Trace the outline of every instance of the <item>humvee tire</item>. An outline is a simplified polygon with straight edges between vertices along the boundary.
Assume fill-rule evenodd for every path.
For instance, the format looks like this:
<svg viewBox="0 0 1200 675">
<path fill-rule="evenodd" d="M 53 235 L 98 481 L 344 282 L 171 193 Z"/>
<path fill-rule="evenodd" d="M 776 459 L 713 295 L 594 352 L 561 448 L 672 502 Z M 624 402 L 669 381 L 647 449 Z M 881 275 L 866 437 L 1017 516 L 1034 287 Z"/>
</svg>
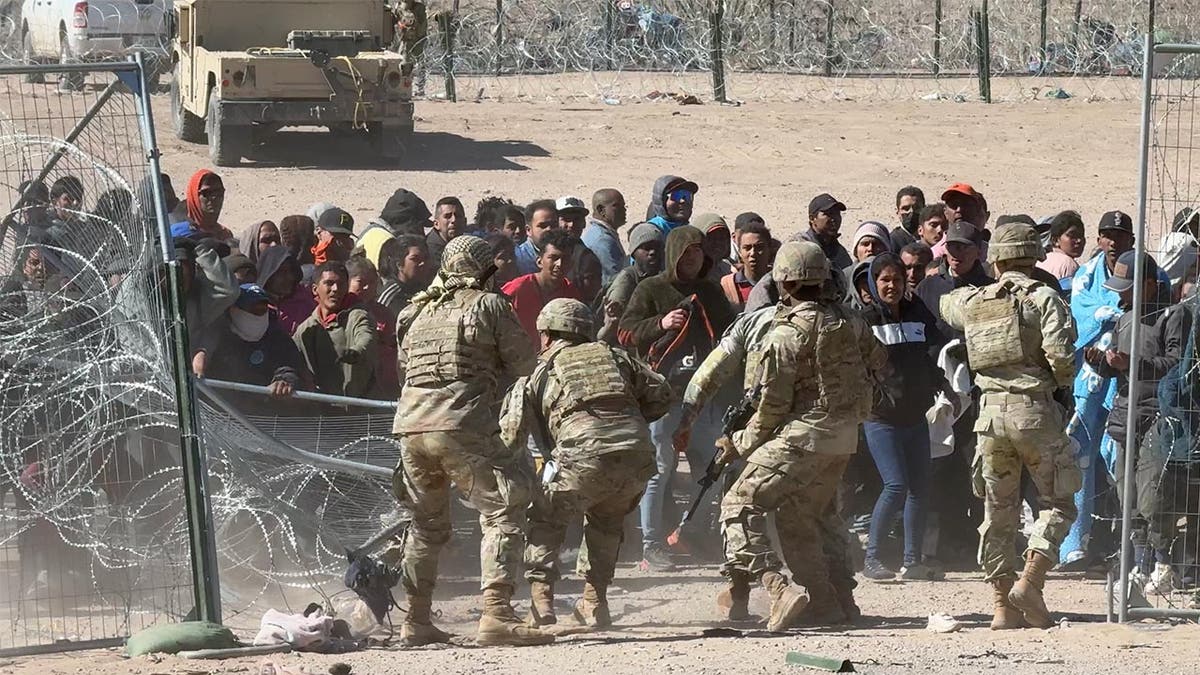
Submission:
<svg viewBox="0 0 1200 675">
<path fill-rule="evenodd" d="M 215 97 L 210 101 L 207 119 L 208 143 L 210 159 L 214 165 L 223 167 L 236 166 L 250 147 L 252 138 L 252 129 L 249 125 L 243 126 L 230 125 L 223 122 L 220 100 Z"/>
<path fill-rule="evenodd" d="M 374 152 L 382 159 L 392 161 L 402 159 L 411 146 L 413 131 L 411 127 L 402 125 L 377 124 L 371 126 L 368 132 L 368 142 Z"/>
<path fill-rule="evenodd" d="M 184 108 L 181 98 L 178 81 L 173 77 L 170 86 L 171 110 L 173 124 L 176 137 L 187 142 L 200 143 L 205 142 L 205 120 L 189 112 Z"/>
</svg>

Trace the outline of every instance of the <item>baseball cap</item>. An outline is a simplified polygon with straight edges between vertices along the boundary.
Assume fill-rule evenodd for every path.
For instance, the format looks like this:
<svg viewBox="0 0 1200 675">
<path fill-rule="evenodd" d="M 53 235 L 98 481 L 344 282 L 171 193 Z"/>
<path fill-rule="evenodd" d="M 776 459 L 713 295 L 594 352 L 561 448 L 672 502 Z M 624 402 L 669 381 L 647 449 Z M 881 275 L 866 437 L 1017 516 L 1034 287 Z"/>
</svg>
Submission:
<svg viewBox="0 0 1200 675">
<path fill-rule="evenodd" d="M 1118 293 L 1126 291 L 1133 287 L 1137 252 L 1132 250 L 1124 253 L 1120 256 L 1114 266 L 1113 273 L 1103 284 L 1104 288 Z M 1142 259 L 1143 263 L 1143 278 L 1157 279 L 1158 273 L 1158 266 L 1155 260 L 1149 254 L 1144 254 Z"/>
<path fill-rule="evenodd" d="M 559 213 L 574 211 L 582 211 L 585 215 L 591 212 L 585 205 L 583 201 L 579 197 L 571 196 L 561 196 L 556 201 L 556 208 Z"/>
<path fill-rule="evenodd" d="M 321 229 L 334 234 L 338 234 L 353 235 L 354 219 L 350 214 L 339 208 L 335 207 L 327 210 L 321 214 L 317 226 Z"/>
<path fill-rule="evenodd" d="M 945 236 L 946 243 L 955 242 L 978 246 L 980 241 L 978 229 L 972 224 L 968 222 L 959 220 L 950 225 Z"/>
<path fill-rule="evenodd" d="M 699 192 L 699 188 L 696 182 L 680 177 L 676 177 L 668 182 L 663 191 L 664 195 L 679 189 L 682 189 L 690 192 L 694 195 Z"/>
<path fill-rule="evenodd" d="M 268 296 L 263 288 L 257 284 L 253 283 L 240 284 L 240 293 L 235 303 L 238 308 L 244 310 L 249 308 L 260 302 L 269 302 Z"/>
<path fill-rule="evenodd" d="M 1035 228 L 1035 230 L 1041 231 L 1040 223 L 1034 221 L 1032 217 L 1026 214 L 1015 214 L 1013 215 L 1002 215 L 998 217 L 996 224 L 997 228 L 1006 224 L 1017 223 L 1025 224 Z M 1048 220 L 1045 225 L 1048 227 Z"/>
<path fill-rule="evenodd" d="M 942 201 L 946 201 L 949 196 L 956 193 L 979 200 L 983 196 L 970 185 L 964 182 L 957 182 L 948 187 L 943 193 L 941 197 Z"/>
<path fill-rule="evenodd" d="M 846 211 L 846 206 L 841 202 L 831 195 L 827 193 L 821 193 L 811 200 L 809 206 L 809 215 L 812 216 L 819 212 L 842 211 Z"/>
<path fill-rule="evenodd" d="M 1127 232 L 1133 235 L 1133 225 L 1131 216 L 1121 211 L 1111 211 L 1105 213 L 1101 218 L 1098 228 L 1100 232 L 1107 230 L 1117 230 Z"/>
<path fill-rule="evenodd" d="M 758 222 L 765 225 L 765 220 L 758 214 L 754 212 L 745 212 L 736 216 L 734 228 L 739 230 L 751 222 Z"/>
</svg>

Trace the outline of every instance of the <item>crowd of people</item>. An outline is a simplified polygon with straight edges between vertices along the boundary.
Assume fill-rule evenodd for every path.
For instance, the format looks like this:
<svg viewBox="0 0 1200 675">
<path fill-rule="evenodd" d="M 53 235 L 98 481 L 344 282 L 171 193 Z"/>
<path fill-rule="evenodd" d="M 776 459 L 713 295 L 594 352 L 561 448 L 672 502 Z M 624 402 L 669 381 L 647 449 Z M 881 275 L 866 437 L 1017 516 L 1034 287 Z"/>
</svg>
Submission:
<svg viewBox="0 0 1200 675">
<path fill-rule="evenodd" d="M 1136 257 L 1132 218 L 1118 211 L 1103 214 L 1093 255 L 1085 259 L 1085 222 L 1072 210 L 1038 220 L 1022 213 L 992 218 L 985 196 L 966 183 L 951 184 L 933 204 L 913 185 L 896 192 L 894 222 L 864 221 L 842 245 L 844 204 L 828 192 L 812 197 L 802 231 L 782 241 L 759 214 L 696 214 L 701 186 L 680 176 L 663 176 L 652 185 L 645 218 L 631 225 L 624 194 L 599 188 L 588 204 L 576 196 L 532 200 L 524 207 L 500 196 L 480 200 L 471 219 L 457 196 L 441 197 L 432 206 L 405 188 L 391 194 L 377 217 L 361 224 L 336 204 L 314 204 L 304 213 L 255 222 L 237 235 L 220 222 L 226 191 L 219 175 L 203 169 L 190 177 L 182 200 L 163 176 L 195 376 L 266 386 L 271 395 L 236 398 L 250 411 L 276 415 L 296 390 L 400 402 L 394 430 L 404 444 L 398 491 L 414 506 L 415 521 L 403 558 L 394 560 L 410 602 L 403 635 L 413 643 L 445 641 L 429 614 L 438 551 L 449 536 L 448 491 L 453 481 L 482 514 L 484 610 L 479 639 L 489 644 L 542 644 L 551 638 L 537 628 L 554 622 L 553 590 L 567 523 L 586 515 L 579 569 L 587 583 L 577 614 L 591 624 L 610 623 L 604 591 L 613 578 L 625 515 L 638 511 L 642 570 L 661 571 L 687 560 L 719 559 L 730 584 L 718 602 L 726 619 L 746 619 L 751 582 L 760 581 L 772 598 L 769 628 L 854 621 L 860 614 L 853 595 L 857 571 L 869 580 L 942 579 L 944 564 L 977 549 L 986 580 L 996 589 L 994 629 L 1050 625 L 1041 592 L 1047 569 L 1088 567 L 1107 558 L 1120 542 L 1091 536 L 1099 516 L 1112 513 L 1105 485 L 1121 485 L 1128 406 L 1135 408 L 1139 533 L 1134 542 L 1142 588 L 1164 592 L 1179 584 L 1176 522 L 1163 516 L 1181 495 L 1150 478 L 1168 470 L 1158 388 L 1189 357 L 1200 211 L 1182 211 L 1153 256 Z M 114 223 L 134 202 L 131 194 L 104 194 L 88 212 L 80 180 L 67 176 L 52 183 L 21 185 L 21 220 L 32 236 L 8 288 L 44 289 L 65 276 L 54 264 L 94 219 Z M 723 487 L 678 530 L 674 478 L 681 454 L 695 479 L 727 465 Z M 1129 374 L 1134 268 L 1143 268 L 1140 385 L 1131 393 Z M 517 621 L 510 601 L 522 566 L 534 594 L 529 626 Z M 724 425 L 723 413 L 749 395 L 757 411 L 742 430 Z M 1015 547 L 1023 498 L 1038 519 L 1021 551 Z M 856 565 L 847 536 L 862 534 L 866 559 Z M 775 513 L 781 562 L 764 526 L 766 514 Z M 543 468 L 541 481 L 527 476 L 533 456 Z"/>
</svg>

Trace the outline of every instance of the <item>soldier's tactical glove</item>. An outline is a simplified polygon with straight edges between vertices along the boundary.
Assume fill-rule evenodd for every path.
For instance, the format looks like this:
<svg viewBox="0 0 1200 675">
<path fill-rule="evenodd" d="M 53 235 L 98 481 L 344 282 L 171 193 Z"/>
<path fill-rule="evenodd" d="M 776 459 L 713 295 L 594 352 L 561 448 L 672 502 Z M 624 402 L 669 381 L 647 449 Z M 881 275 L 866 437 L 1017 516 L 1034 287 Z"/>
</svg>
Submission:
<svg viewBox="0 0 1200 675">
<path fill-rule="evenodd" d="M 740 454 L 732 440 L 727 436 L 723 436 L 717 439 L 716 444 L 718 450 L 718 454 L 713 464 L 714 471 L 718 473 L 726 466 L 740 458 Z"/>
<path fill-rule="evenodd" d="M 343 363 L 352 365 L 358 362 L 361 356 L 359 351 L 352 349 L 346 349 L 339 358 L 339 361 Z"/>
</svg>

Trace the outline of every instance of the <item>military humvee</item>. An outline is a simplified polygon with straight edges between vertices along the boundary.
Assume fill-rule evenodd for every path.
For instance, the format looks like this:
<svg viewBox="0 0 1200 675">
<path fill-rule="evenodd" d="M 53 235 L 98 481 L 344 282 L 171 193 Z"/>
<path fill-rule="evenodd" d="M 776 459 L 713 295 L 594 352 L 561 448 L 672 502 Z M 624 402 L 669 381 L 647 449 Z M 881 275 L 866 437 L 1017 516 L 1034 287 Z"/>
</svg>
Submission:
<svg viewBox="0 0 1200 675">
<path fill-rule="evenodd" d="M 192 142 L 208 142 L 211 161 L 218 166 L 236 165 L 255 142 L 286 126 L 320 126 L 335 132 L 362 134 L 384 158 L 400 157 L 413 131 L 412 64 L 404 54 L 386 50 L 396 42 L 396 19 L 385 0 L 179 0 L 175 3 L 174 78 L 171 87 L 173 121 L 177 137 Z"/>
</svg>

